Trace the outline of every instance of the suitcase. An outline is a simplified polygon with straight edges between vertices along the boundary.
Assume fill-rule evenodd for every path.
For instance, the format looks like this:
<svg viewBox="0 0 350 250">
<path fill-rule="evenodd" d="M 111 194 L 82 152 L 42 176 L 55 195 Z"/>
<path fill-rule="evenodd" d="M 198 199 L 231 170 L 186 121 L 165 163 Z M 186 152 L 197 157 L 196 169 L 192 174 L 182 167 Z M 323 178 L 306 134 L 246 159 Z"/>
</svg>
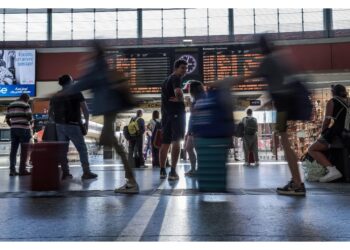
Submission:
<svg viewBox="0 0 350 250">
<path fill-rule="evenodd" d="M 58 190 L 60 187 L 60 172 L 58 166 L 60 162 L 60 158 L 65 152 L 68 146 L 68 142 L 44 142 L 31 145 L 31 160 L 33 165 L 31 177 L 31 190 L 36 191 L 45 191 Z"/>
</svg>

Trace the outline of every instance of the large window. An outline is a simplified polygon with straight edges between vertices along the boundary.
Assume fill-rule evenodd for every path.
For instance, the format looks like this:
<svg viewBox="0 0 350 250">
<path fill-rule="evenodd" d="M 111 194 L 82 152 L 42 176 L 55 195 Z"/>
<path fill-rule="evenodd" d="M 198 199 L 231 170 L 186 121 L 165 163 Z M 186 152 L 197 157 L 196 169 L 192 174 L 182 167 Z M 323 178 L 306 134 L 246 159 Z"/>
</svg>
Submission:
<svg viewBox="0 0 350 250">
<path fill-rule="evenodd" d="M 27 23 L 27 16 L 24 12 L 24 14 L 5 14 L 5 41 L 23 41 L 27 40 L 27 35 L 26 33 L 27 27 L 26 21 Z"/>
<path fill-rule="evenodd" d="M 95 35 L 96 39 L 113 39 L 117 38 L 117 13 L 116 11 L 112 11 L 110 12 L 96 12 L 95 15 L 95 29 L 96 27 Z"/>
<path fill-rule="evenodd" d="M 82 13 L 73 13 L 73 39 L 77 40 L 78 39 L 94 39 L 94 12 L 84 12 Z"/>
<path fill-rule="evenodd" d="M 301 9 L 295 9 L 281 8 L 283 9 L 279 9 L 279 28 L 280 32 L 301 32 L 302 30 L 302 13 Z"/>
<path fill-rule="evenodd" d="M 228 35 L 229 31 L 228 26 L 229 26 L 228 17 L 228 9 L 208 9 L 209 17 L 209 35 Z"/>
<path fill-rule="evenodd" d="M 142 9 L 142 20 L 138 20 L 138 11 L 134 9 L 52 9 L 52 24 L 48 25 L 48 9 L 0 9 L 0 41 L 19 41 L 46 40 L 48 36 L 48 27 L 52 27 L 52 40 L 108 39 L 138 38 L 138 21 L 142 21 L 142 37 L 146 38 L 171 37 L 229 35 L 229 23 L 233 22 L 233 34 L 239 35 L 259 33 L 296 32 L 320 31 L 324 30 L 324 10 L 313 8 L 300 9 L 282 8 L 278 9 L 266 8 L 243 8 L 233 9 L 233 20 L 229 20 L 229 9 L 203 8 L 191 8 L 187 9 Z M 350 29 L 350 9 L 332 9 L 334 30 L 343 29 Z"/>
<path fill-rule="evenodd" d="M 319 31 L 324 29 L 323 20 L 323 9 L 303 9 L 304 15 L 303 14 L 304 22 L 304 31 Z"/>
<path fill-rule="evenodd" d="M 183 8 L 178 10 L 164 10 L 163 13 L 163 30 L 164 28 L 163 35 L 165 37 L 180 37 L 184 36 L 184 12 Z"/>
<path fill-rule="evenodd" d="M 70 13 L 53 13 L 52 18 L 52 36 L 53 40 L 71 40 L 72 38 L 72 28 L 73 30 L 72 23 L 72 14 Z"/>
<path fill-rule="evenodd" d="M 118 33 L 117 37 L 120 38 L 136 38 L 137 36 L 137 12 L 135 11 L 118 11 Z"/>
<path fill-rule="evenodd" d="M 333 29 L 350 29 L 350 9 L 333 9 Z"/>
<path fill-rule="evenodd" d="M 3 25 L 4 19 L 4 15 L 2 11 L 0 14 L 0 41 L 3 41 L 4 39 L 4 23 Z"/>
<path fill-rule="evenodd" d="M 207 9 L 206 9 L 200 8 L 202 9 L 186 9 L 186 36 L 207 36 L 208 34 L 208 13 Z"/>
<path fill-rule="evenodd" d="M 143 37 L 147 38 L 150 37 L 162 37 L 162 10 L 146 10 L 143 10 L 142 16 L 143 18 Z"/>
<path fill-rule="evenodd" d="M 253 34 L 254 32 L 254 10 L 252 9 L 234 9 L 234 33 L 237 34 Z"/>
<path fill-rule="evenodd" d="M 47 14 L 45 13 L 29 13 L 28 16 L 28 40 L 46 40 L 47 38 Z"/>
<path fill-rule="evenodd" d="M 255 9 L 255 17 L 256 29 L 256 33 L 277 33 L 278 31 L 278 24 L 277 9 Z"/>
</svg>

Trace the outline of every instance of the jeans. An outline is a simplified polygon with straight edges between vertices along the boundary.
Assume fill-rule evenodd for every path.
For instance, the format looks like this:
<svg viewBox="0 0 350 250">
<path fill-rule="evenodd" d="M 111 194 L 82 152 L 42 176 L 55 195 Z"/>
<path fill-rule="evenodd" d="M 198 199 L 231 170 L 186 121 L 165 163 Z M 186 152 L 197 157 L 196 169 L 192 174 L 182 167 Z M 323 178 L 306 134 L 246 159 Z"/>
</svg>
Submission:
<svg viewBox="0 0 350 250">
<path fill-rule="evenodd" d="M 132 138 L 129 142 L 128 154 L 129 158 L 129 162 L 131 162 L 133 167 L 135 167 L 137 168 L 141 166 L 144 166 L 145 162 L 143 155 L 143 137 L 141 136 L 139 136 L 135 138 Z"/>
<path fill-rule="evenodd" d="M 243 138 L 243 144 L 244 150 L 245 162 L 249 162 L 249 154 L 250 150 L 252 152 L 254 156 L 255 162 L 259 162 L 258 151 L 258 140 L 257 135 L 245 135 Z"/>
<path fill-rule="evenodd" d="M 22 145 L 25 143 L 29 143 L 32 136 L 31 134 L 31 130 L 29 129 L 15 128 L 11 128 L 11 141 L 10 162 L 10 171 L 15 171 L 16 169 L 16 158 L 19 145 L 21 145 L 20 165 L 19 169 L 21 173 L 22 172 L 26 170 L 26 165 L 28 157 L 28 145 Z"/>
<path fill-rule="evenodd" d="M 84 137 L 79 126 L 78 125 L 64 124 L 56 124 L 58 142 L 59 141 L 67 142 L 72 141 L 77 150 L 79 154 L 80 160 L 83 170 L 84 173 L 89 173 L 90 171 L 88 156 L 88 153 Z M 61 164 L 62 172 L 65 174 L 69 173 L 68 159 L 67 157 L 69 149 L 69 144 L 67 144 L 65 151 L 61 158 Z"/>
</svg>

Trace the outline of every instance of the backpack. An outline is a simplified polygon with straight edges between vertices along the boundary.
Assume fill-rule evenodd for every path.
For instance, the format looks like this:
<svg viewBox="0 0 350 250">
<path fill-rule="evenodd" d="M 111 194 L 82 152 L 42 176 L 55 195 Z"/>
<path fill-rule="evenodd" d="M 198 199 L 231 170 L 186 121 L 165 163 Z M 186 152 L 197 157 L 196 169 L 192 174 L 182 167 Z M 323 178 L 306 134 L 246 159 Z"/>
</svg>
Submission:
<svg viewBox="0 0 350 250">
<path fill-rule="evenodd" d="M 138 135 L 139 135 L 140 130 L 138 124 L 138 120 L 141 118 L 137 117 L 139 118 L 132 118 L 129 123 L 128 128 L 128 132 L 130 136 L 130 137 L 134 137 Z"/>
<path fill-rule="evenodd" d="M 236 128 L 235 135 L 235 136 L 239 138 L 243 138 L 244 134 L 244 125 L 242 121 L 240 122 L 239 122 Z"/>
<path fill-rule="evenodd" d="M 253 117 L 246 117 L 244 120 L 244 134 L 247 135 L 255 135 L 257 131 L 258 127 L 257 129 L 258 124 L 257 126 L 257 120 Z"/>
<path fill-rule="evenodd" d="M 128 126 L 129 125 L 123 127 L 123 134 L 126 140 L 130 140 L 131 138 L 131 137 L 128 130 Z"/>
<path fill-rule="evenodd" d="M 162 141 L 162 130 L 161 123 L 158 121 L 156 121 L 155 127 L 152 134 L 152 146 L 155 148 L 159 149 L 161 147 Z"/>
</svg>

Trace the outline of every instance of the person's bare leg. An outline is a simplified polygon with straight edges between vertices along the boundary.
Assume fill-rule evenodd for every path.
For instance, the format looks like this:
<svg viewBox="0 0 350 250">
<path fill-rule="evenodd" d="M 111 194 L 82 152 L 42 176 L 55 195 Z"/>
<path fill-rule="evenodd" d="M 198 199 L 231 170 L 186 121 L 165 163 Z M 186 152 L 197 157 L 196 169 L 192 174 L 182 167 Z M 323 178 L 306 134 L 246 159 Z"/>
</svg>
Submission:
<svg viewBox="0 0 350 250">
<path fill-rule="evenodd" d="M 280 132 L 281 139 L 281 143 L 283 147 L 285 153 L 289 168 L 291 172 L 292 178 L 296 186 L 299 187 L 301 184 L 302 183 L 300 174 L 297 161 L 297 157 L 295 153 L 292 149 L 290 143 L 288 139 L 288 134 L 285 132 L 281 133 Z"/>
<path fill-rule="evenodd" d="M 165 168 L 167 159 L 168 152 L 169 150 L 170 144 L 162 144 L 160 149 L 159 152 L 159 160 L 160 168 Z"/>
<path fill-rule="evenodd" d="M 171 159 L 171 166 L 172 170 L 176 170 L 176 167 L 178 162 L 180 151 L 180 142 L 178 141 L 176 142 L 172 142 Z"/>
<path fill-rule="evenodd" d="M 324 154 L 323 151 L 327 151 L 328 150 L 328 146 L 317 141 L 309 147 L 308 151 L 309 155 L 321 165 L 325 167 L 327 167 L 332 166 L 332 164 L 327 158 Z"/>
</svg>

